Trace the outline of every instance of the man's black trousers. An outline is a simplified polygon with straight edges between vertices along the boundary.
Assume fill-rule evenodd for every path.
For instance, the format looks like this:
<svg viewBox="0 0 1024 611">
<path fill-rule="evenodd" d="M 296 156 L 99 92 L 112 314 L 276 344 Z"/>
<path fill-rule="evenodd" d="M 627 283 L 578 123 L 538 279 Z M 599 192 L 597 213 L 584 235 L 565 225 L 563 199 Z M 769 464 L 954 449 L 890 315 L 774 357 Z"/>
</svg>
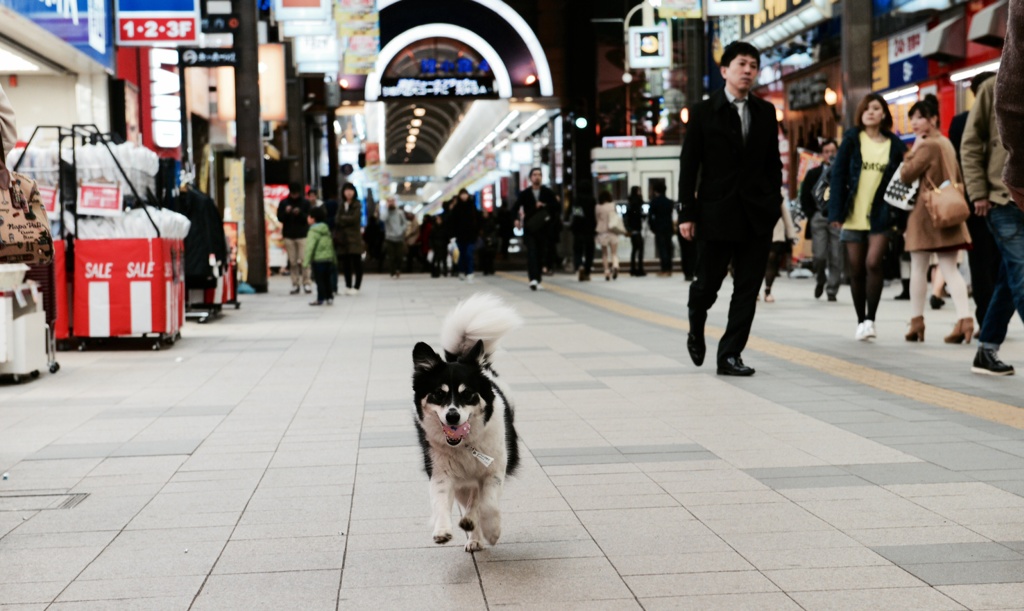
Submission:
<svg viewBox="0 0 1024 611">
<path fill-rule="evenodd" d="M 691 285 L 688 306 L 691 332 L 702 334 L 708 311 L 715 302 L 724 279 L 732 264 L 733 280 L 733 293 L 730 304 L 727 328 L 719 344 L 717 358 L 720 363 L 726 358 L 740 355 L 747 343 L 755 313 L 757 299 L 765 274 L 771 241 L 771 233 L 761 236 L 752 236 L 743 241 L 702 241 L 697 243 L 695 279 Z"/>
</svg>

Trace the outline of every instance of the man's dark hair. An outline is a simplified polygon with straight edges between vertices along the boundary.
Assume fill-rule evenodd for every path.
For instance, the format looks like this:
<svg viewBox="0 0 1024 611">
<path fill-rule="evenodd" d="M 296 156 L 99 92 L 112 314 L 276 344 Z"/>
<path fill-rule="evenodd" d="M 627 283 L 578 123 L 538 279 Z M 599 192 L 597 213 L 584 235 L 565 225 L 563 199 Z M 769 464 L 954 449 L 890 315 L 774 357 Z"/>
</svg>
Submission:
<svg viewBox="0 0 1024 611">
<path fill-rule="evenodd" d="M 838 149 L 838 144 L 836 140 L 832 138 L 828 138 L 822 141 L 820 145 L 819 150 L 823 151 L 826 146 L 831 145 L 836 146 Z"/>
<path fill-rule="evenodd" d="M 539 167 L 532 167 L 528 173 L 528 176 L 533 176 L 531 175 L 535 172 L 541 172 L 542 176 L 543 174 L 543 170 Z"/>
<path fill-rule="evenodd" d="M 598 199 L 599 203 L 608 203 L 613 201 L 613 197 L 611 193 L 606 190 L 602 190 L 599 194 Z"/>
<path fill-rule="evenodd" d="M 655 182 L 650 186 L 650 190 L 653 196 L 660 196 L 665 194 L 666 190 L 666 185 L 660 182 Z"/>
<path fill-rule="evenodd" d="M 311 208 L 309 212 L 309 216 L 317 223 L 326 222 L 326 211 L 320 206 Z"/>
<path fill-rule="evenodd" d="M 760 65 L 760 51 L 752 44 L 740 41 L 731 42 L 724 50 L 720 62 L 720 67 L 728 67 L 735 58 L 742 55 L 754 58 Z"/>
<path fill-rule="evenodd" d="M 289 195 L 302 195 L 304 191 L 303 185 L 298 182 L 290 182 L 289 185 Z"/>
<path fill-rule="evenodd" d="M 978 90 L 982 84 L 990 78 L 996 76 L 996 72 L 986 71 L 987 72 L 982 72 L 974 76 L 970 84 L 970 88 L 973 94 L 977 95 Z"/>
</svg>

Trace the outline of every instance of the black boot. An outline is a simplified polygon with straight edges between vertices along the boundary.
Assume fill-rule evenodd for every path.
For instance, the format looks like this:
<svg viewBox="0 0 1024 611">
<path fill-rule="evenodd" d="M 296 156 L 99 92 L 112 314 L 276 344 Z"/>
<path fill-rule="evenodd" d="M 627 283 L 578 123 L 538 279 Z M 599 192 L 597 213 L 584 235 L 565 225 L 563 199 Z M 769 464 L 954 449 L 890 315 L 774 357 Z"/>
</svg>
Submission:
<svg viewBox="0 0 1024 611">
<path fill-rule="evenodd" d="M 910 298 L 909 290 L 910 280 L 908 279 L 901 279 L 902 288 L 902 292 L 893 299 L 898 300 L 909 300 Z"/>
</svg>

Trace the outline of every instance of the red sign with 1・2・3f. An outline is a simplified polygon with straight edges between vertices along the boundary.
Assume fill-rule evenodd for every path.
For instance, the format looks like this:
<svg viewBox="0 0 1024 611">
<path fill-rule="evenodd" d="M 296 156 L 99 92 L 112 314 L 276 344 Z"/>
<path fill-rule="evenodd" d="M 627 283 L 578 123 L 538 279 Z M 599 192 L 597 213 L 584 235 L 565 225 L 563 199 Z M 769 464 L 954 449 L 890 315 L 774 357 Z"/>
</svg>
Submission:
<svg viewBox="0 0 1024 611">
<path fill-rule="evenodd" d="M 144 45 L 166 43 L 176 44 L 193 43 L 197 42 L 197 19 L 189 17 L 152 17 L 136 18 L 119 16 L 118 23 L 119 44 L 140 44 Z"/>
</svg>

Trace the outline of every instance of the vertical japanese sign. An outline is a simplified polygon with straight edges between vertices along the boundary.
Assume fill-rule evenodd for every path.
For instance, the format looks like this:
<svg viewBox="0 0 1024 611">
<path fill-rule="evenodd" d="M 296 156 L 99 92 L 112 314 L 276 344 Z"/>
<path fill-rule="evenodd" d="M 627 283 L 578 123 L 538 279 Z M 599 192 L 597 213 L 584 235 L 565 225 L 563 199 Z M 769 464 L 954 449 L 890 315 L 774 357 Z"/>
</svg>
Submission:
<svg viewBox="0 0 1024 611">
<path fill-rule="evenodd" d="M 888 41 L 884 39 L 872 43 L 872 91 L 881 91 L 889 88 L 889 76 Z"/>
<path fill-rule="evenodd" d="M 928 68 L 927 59 L 921 56 L 922 47 L 927 31 L 927 26 L 919 26 L 888 38 L 889 87 L 897 87 L 921 81 L 928 77 Z"/>
<path fill-rule="evenodd" d="M 341 41 L 344 54 L 342 73 L 350 75 L 365 75 L 373 72 L 380 46 L 380 22 L 375 0 L 338 0 L 335 5 L 334 15 L 338 28 L 338 36 Z"/>
</svg>

